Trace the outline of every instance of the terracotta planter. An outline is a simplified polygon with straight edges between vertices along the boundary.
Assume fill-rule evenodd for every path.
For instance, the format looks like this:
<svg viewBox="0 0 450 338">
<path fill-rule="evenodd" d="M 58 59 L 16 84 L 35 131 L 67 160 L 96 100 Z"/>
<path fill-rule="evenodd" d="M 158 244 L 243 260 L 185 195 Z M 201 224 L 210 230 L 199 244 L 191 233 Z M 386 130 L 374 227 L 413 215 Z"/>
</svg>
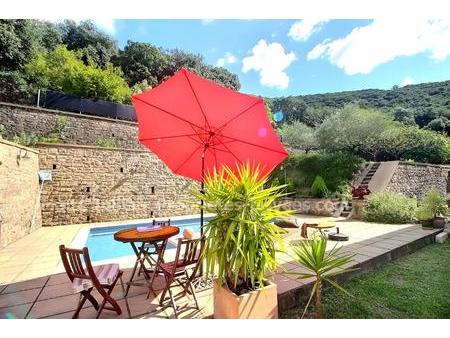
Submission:
<svg viewBox="0 0 450 338">
<path fill-rule="evenodd" d="M 219 319 L 274 319 L 278 318 L 277 289 L 276 285 L 268 280 L 265 287 L 239 296 L 229 290 L 226 285 L 219 286 L 216 281 L 213 282 L 214 290 L 214 318 Z"/>
<path fill-rule="evenodd" d="M 446 223 L 446 219 L 443 217 L 435 217 L 433 221 L 433 227 L 436 228 L 444 228 Z"/>
</svg>

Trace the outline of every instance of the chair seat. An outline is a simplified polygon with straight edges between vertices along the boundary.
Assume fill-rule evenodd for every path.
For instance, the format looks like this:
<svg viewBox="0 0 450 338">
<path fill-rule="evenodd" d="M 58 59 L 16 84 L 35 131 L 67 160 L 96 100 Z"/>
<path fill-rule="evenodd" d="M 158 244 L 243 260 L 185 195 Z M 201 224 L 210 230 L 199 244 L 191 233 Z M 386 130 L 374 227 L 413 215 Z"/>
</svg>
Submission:
<svg viewBox="0 0 450 338">
<path fill-rule="evenodd" d="M 103 265 L 93 266 L 94 272 L 101 285 L 109 286 L 109 285 L 113 284 L 117 277 L 120 271 L 119 264 L 107 264 Z M 91 279 L 74 278 L 72 285 L 75 292 L 80 292 L 92 288 L 93 284 Z"/>
<path fill-rule="evenodd" d="M 160 265 L 160 269 L 161 269 L 165 272 L 170 274 L 171 273 L 172 273 L 174 266 L 176 262 L 168 262 L 166 263 L 161 263 Z M 182 264 L 181 265 L 181 261 L 176 268 L 175 272 L 182 272 L 186 269 L 186 265 Z"/>
</svg>

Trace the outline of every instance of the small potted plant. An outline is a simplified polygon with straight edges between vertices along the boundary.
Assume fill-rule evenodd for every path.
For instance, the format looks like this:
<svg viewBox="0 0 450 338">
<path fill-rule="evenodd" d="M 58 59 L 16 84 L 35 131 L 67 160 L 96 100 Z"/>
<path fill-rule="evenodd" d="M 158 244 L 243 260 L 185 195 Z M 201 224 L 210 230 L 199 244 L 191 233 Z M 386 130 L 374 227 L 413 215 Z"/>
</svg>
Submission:
<svg viewBox="0 0 450 338">
<path fill-rule="evenodd" d="M 425 194 L 424 198 L 420 201 L 416 216 L 421 222 L 423 227 L 445 228 L 446 220 L 445 218 L 448 214 L 448 208 L 445 197 L 441 193 L 435 189 L 431 189 Z"/>
<path fill-rule="evenodd" d="M 267 272 L 272 271 L 277 267 L 275 255 L 278 249 L 284 249 L 281 234 L 282 230 L 271 221 L 277 218 L 289 216 L 293 213 L 288 210 L 280 210 L 280 206 L 275 204 L 278 199 L 286 195 L 285 191 L 286 185 L 267 186 L 267 177 L 261 177 L 257 168 L 253 169 L 248 165 L 241 165 L 234 173 L 230 168 L 224 167 L 220 172 L 208 175 L 205 180 L 205 191 L 196 195 L 204 200 L 204 210 L 215 214 L 205 227 L 206 238 L 204 255 L 205 263 L 205 273 L 209 275 L 213 274 L 217 277 L 214 281 L 214 318 L 278 318 L 277 291 L 276 285 L 265 278 Z"/>
</svg>

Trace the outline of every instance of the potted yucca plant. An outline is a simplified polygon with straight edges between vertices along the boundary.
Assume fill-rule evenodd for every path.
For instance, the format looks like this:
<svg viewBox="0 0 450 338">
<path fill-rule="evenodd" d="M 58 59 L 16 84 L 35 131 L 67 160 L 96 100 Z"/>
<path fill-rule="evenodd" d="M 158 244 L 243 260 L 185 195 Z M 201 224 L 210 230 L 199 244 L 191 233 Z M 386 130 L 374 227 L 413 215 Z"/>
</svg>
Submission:
<svg viewBox="0 0 450 338">
<path fill-rule="evenodd" d="M 204 255 L 205 263 L 205 273 L 209 275 L 214 274 L 214 318 L 278 318 L 277 293 L 276 285 L 265 279 L 265 274 L 277 267 L 275 255 L 278 249 L 284 249 L 280 234 L 282 230 L 271 221 L 277 218 L 292 215 L 291 211 L 279 209 L 275 202 L 280 198 L 285 196 L 285 185 L 267 186 L 267 177 L 261 177 L 258 168 L 252 169 L 250 165 L 240 165 L 234 172 L 226 166 L 219 172 L 208 175 L 205 179 L 205 192 L 195 194 L 204 200 L 204 211 L 215 214 L 205 227 L 206 238 Z"/>
</svg>

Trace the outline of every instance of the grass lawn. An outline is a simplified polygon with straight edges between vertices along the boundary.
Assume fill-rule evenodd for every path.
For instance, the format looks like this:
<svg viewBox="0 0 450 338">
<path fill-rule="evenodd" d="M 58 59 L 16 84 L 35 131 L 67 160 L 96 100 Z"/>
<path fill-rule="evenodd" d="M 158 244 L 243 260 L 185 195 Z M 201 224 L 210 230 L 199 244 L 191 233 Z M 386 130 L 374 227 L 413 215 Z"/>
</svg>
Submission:
<svg viewBox="0 0 450 338">
<path fill-rule="evenodd" d="M 362 275 L 343 285 L 354 297 L 350 297 L 334 289 L 325 289 L 323 295 L 323 305 L 326 318 L 450 318 L 450 241 L 445 244 L 432 244 L 408 256 L 403 257 L 382 267 L 376 271 Z M 280 318 L 300 318 L 305 304 L 301 304 L 298 308 L 286 311 L 281 314 Z"/>
</svg>

